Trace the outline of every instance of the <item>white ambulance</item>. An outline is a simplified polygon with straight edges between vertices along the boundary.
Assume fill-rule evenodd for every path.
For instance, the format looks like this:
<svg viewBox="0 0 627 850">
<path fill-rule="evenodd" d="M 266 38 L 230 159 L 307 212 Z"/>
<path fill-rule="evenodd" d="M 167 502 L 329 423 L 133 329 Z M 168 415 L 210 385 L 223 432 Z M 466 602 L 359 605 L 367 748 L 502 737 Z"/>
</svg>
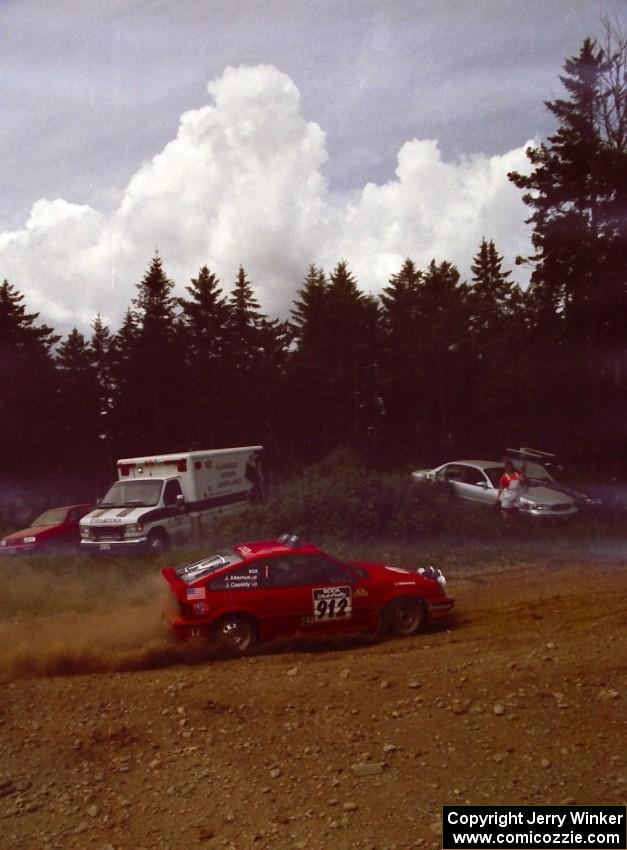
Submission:
<svg viewBox="0 0 627 850">
<path fill-rule="evenodd" d="M 164 551 L 173 543 L 182 542 L 200 533 L 209 520 L 237 509 L 261 497 L 263 490 L 261 463 L 261 445 L 121 459 L 117 461 L 118 478 L 95 509 L 80 520 L 81 549 L 96 552 Z"/>
</svg>

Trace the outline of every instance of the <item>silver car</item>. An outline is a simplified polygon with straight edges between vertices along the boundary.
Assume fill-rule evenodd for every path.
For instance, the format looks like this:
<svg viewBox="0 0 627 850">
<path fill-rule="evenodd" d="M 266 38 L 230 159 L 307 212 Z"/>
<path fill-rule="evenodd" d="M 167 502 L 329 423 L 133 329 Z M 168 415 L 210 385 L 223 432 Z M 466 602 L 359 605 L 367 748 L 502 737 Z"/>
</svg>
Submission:
<svg viewBox="0 0 627 850">
<path fill-rule="evenodd" d="M 447 463 L 430 470 L 417 470 L 412 473 L 413 478 L 419 481 L 427 481 L 442 485 L 453 495 L 468 501 L 495 507 L 498 496 L 500 478 L 503 473 L 503 465 L 493 461 L 477 460 L 465 460 Z M 565 518 L 575 515 L 578 511 L 575 501 L 571 496 L 549 486 L 543 481 L 530 477 L 523 486 L 519 507 L 522 514 L 538 518 Z"/>
</svg>

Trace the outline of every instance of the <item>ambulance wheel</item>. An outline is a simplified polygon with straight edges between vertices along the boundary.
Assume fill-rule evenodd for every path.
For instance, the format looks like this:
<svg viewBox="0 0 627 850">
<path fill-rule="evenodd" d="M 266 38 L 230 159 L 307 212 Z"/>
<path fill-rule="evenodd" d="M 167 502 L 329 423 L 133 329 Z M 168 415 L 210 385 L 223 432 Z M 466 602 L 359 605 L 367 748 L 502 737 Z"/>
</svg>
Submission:
<svg viewBox="0 0 627 850">
<path fill-rule="evenodd" d="M 424 605 L 420 599 L 409 597 L 403 597 L 395 600 L 388 605 L 383 614 L 383 618 L 385 630 L 399 637 L 404 637 L 416 634 L 425 625 L 425 610 Z"/>
<path fill-rule="evenodd" d="M 170 547 L 170 538 L 163 530 L 154 530 L 149 533 L 147 543 L 149 553 L 157 555 L 166 552 Z"/>
<path fill-rule="evenodd" d="M 256 622 L 253 618 L 238 614 L 231 614 L 225 616 L 218 621 L 213 628 L 211 638 L 220 650 L 231 656 L 241 656 L 252 652 L 259 643 L 259 636 Z"/>
</svg>

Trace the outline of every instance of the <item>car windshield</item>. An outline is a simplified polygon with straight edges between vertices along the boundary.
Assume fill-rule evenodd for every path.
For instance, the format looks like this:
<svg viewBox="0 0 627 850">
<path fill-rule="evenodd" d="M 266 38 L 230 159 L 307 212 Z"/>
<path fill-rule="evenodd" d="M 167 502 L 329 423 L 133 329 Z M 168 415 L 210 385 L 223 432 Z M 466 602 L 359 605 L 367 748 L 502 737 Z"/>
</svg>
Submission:
<svg viewBox="0 0 627 850">
<path fill-rule="evenodd" d="M 244 560 L 242 556 L 237 551 L 230 550 L 223 550 L 200 560 L 181 567 L 176 570 L 176 577 L 187 583 L 192 583 L 200 579 L 212 574 L 225 567 L 237 564 Z"/>
<path fill-rule="evenodd" d="M 51 509 L 43 513 L 32 522 L 32 527 L 40 526 L 55 525 L 63 523 L 65 520 L 67 512 L 67 508 L 54 508 L 56 509 Z"/>
<path fill-rule="evenodd" d="M 116 482 L 110 489 L 100 504 L 101 507 L 121 507 L 140 506 L 145 507 L 156 506 L 159 502 L 163 482 L 159 480 L 132 480 L 121 482 Z"/>
<path fill-rule="evenodd" d="M 523 472 L 532 486 L 543 485 L 553 486 L 555 481 L 545 467 L 538 463 L 525 460 L 515 460 L 513 462 L 516 468 Z"/>
</svg>

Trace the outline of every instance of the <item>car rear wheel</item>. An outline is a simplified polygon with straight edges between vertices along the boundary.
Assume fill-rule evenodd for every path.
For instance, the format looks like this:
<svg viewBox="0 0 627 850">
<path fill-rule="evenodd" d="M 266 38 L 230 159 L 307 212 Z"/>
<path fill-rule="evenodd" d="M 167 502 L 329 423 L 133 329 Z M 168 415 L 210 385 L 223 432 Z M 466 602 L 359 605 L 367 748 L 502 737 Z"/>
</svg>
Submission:
<svg viewBox="0 0 627 850">
<path fill-rule="evenodd" d="M 416 598 L 407 597 L 394 600 L 384 611 L 384 626 L 386 630 L 395 635 L 403 637 L 415 634 L 424 626 L 426 618 L 424 605 L 422 601 Z"/>
<path fill-rule="evenodd" d="M 259 638 L 257 626 L 254 620 L 248 616 L 234 614 L 224 617 L 216 623 L 212 632 L 212 638 L 218 648 L 229 655 L 238 656 L 244 655 L 253 651 L 259 643 Z"/>
</svg>

